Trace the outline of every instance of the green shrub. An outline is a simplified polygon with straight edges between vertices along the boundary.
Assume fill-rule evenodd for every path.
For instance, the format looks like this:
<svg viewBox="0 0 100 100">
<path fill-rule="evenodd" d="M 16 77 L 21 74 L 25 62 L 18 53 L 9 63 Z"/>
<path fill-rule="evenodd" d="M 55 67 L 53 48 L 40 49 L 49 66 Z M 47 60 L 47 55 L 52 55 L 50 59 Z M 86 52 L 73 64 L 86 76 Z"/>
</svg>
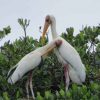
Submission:
<svg viewBox="0 0 100 100">
<path fill-rule="evenodd" d="M 99 41 L 100 43 L 100 40 L 97 39 L 97 36 L 100 35 L 100 29 L 97 27 L 92 27 L 94 28 L 89 27 L 85 27 L 80 33 L 75 36 L 73 34 L 74 30 L 71 26 L 71 28 L 68 28 L 66 33 L 62 33 L 62 37 L 69 42 L 76 48 L 80 55 L 85 65 L 87 70 L 86 71 L 87 75 L 85 85 L 79 86 L 75 84 L 71 83 L 69 89 L 66 93 L 65 91 L 65 87 L 64 80 L 63 76 L 64 76 L 63 72 L 63 68 L 61 64 L 57 61 L 57 58 L 54 54 L 50 54 L 50 56 L 46 58 L 41 67 L 38 67 L 34 69 L 33 74 L 33 88 L 35 93 L 36 99 L 37 100 L 99 100 L 100 98 L 100 77 L 98 78 L 95 77 L 100 74 L 100 68 L 96 63 L 96 61 L 100 61 L 100 54 L 98 54 L 100 46 Z M 7 42 L 1 47 L 0 56 L 0 100 L 17 100 L 21 98 L 25 98 L 26 96 L 25 84 L 27 77 L 28 76 L 23 77 L 20 81 L 13 85 L 8 84 L 7 81 L 7 74 L 9 69 L 13 66 L 25 55 L 31 51 L 42 45 L 40 39 L 39 41 L 25 35 L 25 38 L 21 38 L 17 40 L 16 39 L 13 43 Z M 96 50 L 93 52 L 92 53 L 90 49 L 96 45 Z M 88 46 L 89 41 L 92 46 Z"/>
</svg>

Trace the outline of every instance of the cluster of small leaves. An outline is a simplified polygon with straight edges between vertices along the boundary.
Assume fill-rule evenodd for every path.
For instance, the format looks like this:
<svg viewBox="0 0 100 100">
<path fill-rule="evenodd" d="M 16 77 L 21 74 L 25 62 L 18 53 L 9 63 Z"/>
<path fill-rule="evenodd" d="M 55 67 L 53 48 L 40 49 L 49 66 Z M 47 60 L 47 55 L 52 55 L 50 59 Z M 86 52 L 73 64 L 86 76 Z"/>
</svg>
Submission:
<svg viewBox="0 0 100 100">
<path fill-rule="evenodd" d="M 24 36 L 25 40 L 26 42 L 26 38 L 27 32 L 26 32 L 28 25 L 29 27 L 30 21 L 30 20 L 20 18 L 19 17 L 18 22 L 22 28 L 24 32 L 25 38 Z"/>
<path fill-rule="evenodd" d="M 11 32 L 11 30 L 10 26 L 6 26 L 8 27 L 3 28 L 3 30 L 0 30 L 0 40 Z"/>
<path fill-rule="evenodd" d="M 63 67 L 62 66 L 58 61 L 56 56 L 52 53 L 42 62 L 41 66 L 36 67 L 33 72 L 33 88 L 35 93 L 36 99 L 37 100 L 67 100 L 65 99 L 72 100 L 99 100 L 100 92 L 100 84 L 99 86 L 100 80 L 100 76 L 99 79 L 95 77 L 100 74 L 100 64 L 96 65 L 97 60 L 99 63 L 100 59 L 100 40 L 96 38 L 99 34 L 100 36 L 100 29 L 99 27 L 95 27 L 91 28 L 92 27 L 85 27 L 82 31 L 81 29 L 80 33 L 75 36 L 73 35 L 74 31 L 75 30 L 71 27 L 66 29 L 66 33 L 62 33 L 62 37 L 66 40 L 72 45 L 76 48 L 80 55 L 86 67 L 87 71 L 87 76 L 86 80 L 85 85 L 81 86 L 77 86 L 77 85 L 72 83 L 69 88 L 69 91 L 67 92 L 64 91 L 65 84 L 64 83 Z M 25 38 L 21 38 L 14 41 L 16 42 L 10 43 L 10 41 L 6 42 L 0 49 L 0 100 L 4 99 L 7 100 L 17 100 L 21 98 L 25 98 L 26 96 L 25 83 L 27 79 L 28 76 L 23 77 L 19 82 L 14 85 L 11 85 L 7 83 L 7 73 L 10 68 L 20 61 L 20 59 L 28 53 L 34 50 L 38 47 L 42 46 L 41 39 L 41 37 L 39 41 L 30 37 L 27 36 L 25 41 Z M 95 46 L 95 48 L 96 48 L 94 52 L 92 52 L 89 50 L 93 47 L 91 46 Z M 93 44 L 89 46 L 88 43 L 89 43 Z M 91 60 L 91 55 L 93 55 L 93 57 Z M 90 64 L 93 62 L 94 65 Z M 95 58 L 95 63 L 94 60 L 94 56 Z"/>
<path fill-rule="evenodd" d="M 88 86 L 84 85 L 80 87 L 80 86 L 75 85 L 77 84 L 73 84 L 69 90 L 70 91 L 65 92 L 63 89 L 59 89 L 61 90 L 55 92 L 55 94 L 50 91 L 52 90 L 46 90 L 44 93 L 44 95 L 40 95 L 42 94 L 39 92 L 36 93 L 36 97 L 35 100 L 99 100 L 100 98 L 100 91 L 99 93 L 100 89 L 100 85 L 96 83 L 92 83 Z M 4 100 L 10 100 L 10 98 L 8 92 L 3 92 L 3 97 L 0 97 L 0 100 L 6 99 Z M 20 98 L 20 95 L 18 91 L 17 92 L 15 96 L 17 100 L 23 99 L 26 100 L 25 98 Z"/>
</svg>

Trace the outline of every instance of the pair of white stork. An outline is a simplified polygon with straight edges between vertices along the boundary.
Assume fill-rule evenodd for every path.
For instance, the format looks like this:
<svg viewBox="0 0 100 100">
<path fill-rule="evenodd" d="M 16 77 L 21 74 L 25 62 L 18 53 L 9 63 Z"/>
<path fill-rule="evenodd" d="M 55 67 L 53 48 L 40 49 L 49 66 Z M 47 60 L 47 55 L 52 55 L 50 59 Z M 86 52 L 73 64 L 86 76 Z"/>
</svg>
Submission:
<svg viewBox="0 0 100 100">
<path fill-rule="evenodd" d="M 45 19 L 45 22 L 43 31 L 42 38 L 44 38 L 46 33 L 49 26 L 51 26 L 51 29 L 53 41 L 44 46 L 37 49 L 31 52 L 25 56 L 13 67 L 12 67 L 8 73 L 9 78 L 8 79 L 8 83 L 14 84 L 15 83 L 20 79 L 21 79 L 24 74 L 28 72 L 30 72 L 30 76 L 26 83 L 27 98 L 29 99 L 29 91 L 28 86 L 30 86 L 31 94 L 32 92 L 32 96 L 33 100 L 35 98 L 33 90 L 32 81 L 32 71 L 35 67 L 39 66 L 40 62 L 41 64 L 42 58 L 40 57 L 46 57 L 43 55 L 47 55 L 48 53 L 49 52 L 53 50 L 54 48 L 54 53 L 55 53 L 57 57 L 59 62 L 64 66 L 64 72 L 66 84 L 66 92 L 68 89 L 70 79 L 73 80 L 71 81 L 80 85 L 82 85 L 82 82 L 85 82 L 86 75 L 85 68 L 78 53 L 75 49 L 75 48 L 71 46 L 68 42 L 61 37 L 59 37 L 56 31 L 56 22 L 55 17 L 51 15 L 47 15 Z M 16 68 L 12 75 L 10 75 L 11 71 L 15 68 Z"/>
</svg>

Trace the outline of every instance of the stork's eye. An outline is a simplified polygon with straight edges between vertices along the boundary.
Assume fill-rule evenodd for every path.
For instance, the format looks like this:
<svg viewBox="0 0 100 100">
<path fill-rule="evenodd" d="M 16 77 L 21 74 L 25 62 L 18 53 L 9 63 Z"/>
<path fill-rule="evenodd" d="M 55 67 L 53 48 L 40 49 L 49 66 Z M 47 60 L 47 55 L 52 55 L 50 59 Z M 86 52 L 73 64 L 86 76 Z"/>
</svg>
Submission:
<svg viewBox="0 0 100 100">
<path fill-rule="evenodd" d="M 49 19 L 46 19 L 46 22 L 49 22 Z"/>
</svg>

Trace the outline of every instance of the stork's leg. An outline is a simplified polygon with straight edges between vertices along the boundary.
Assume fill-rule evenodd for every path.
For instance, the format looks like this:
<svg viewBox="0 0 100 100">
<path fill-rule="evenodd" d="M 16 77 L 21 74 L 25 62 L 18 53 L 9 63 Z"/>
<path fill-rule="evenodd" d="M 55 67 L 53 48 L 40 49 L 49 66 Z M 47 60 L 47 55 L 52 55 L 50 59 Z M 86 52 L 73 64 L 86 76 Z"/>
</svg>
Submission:
<svg viewBox="0 0 100 100">
<path fill-rule="evenodd" d="M 29 79 L 27 79 L 26 86 L 25 84 L 27 95 L 27 99 L 29 100 L 29 87 L 28 89 L 29 83 Z"/>
<path fill-rule="evenodd" d="M 32 95 L 33 100 L 35 99 L 33 88 L 32 81 L 32 70 L 30 73 L 30 88 Z"/>
<path fill-rule="evenodd" d="M 65 79 L 66 91 L 68 90 L 69 84 L 70 78 L 69 80 L 69 75 L 68 64 L 64 64 L 64 71 Z"/>
</svg>

